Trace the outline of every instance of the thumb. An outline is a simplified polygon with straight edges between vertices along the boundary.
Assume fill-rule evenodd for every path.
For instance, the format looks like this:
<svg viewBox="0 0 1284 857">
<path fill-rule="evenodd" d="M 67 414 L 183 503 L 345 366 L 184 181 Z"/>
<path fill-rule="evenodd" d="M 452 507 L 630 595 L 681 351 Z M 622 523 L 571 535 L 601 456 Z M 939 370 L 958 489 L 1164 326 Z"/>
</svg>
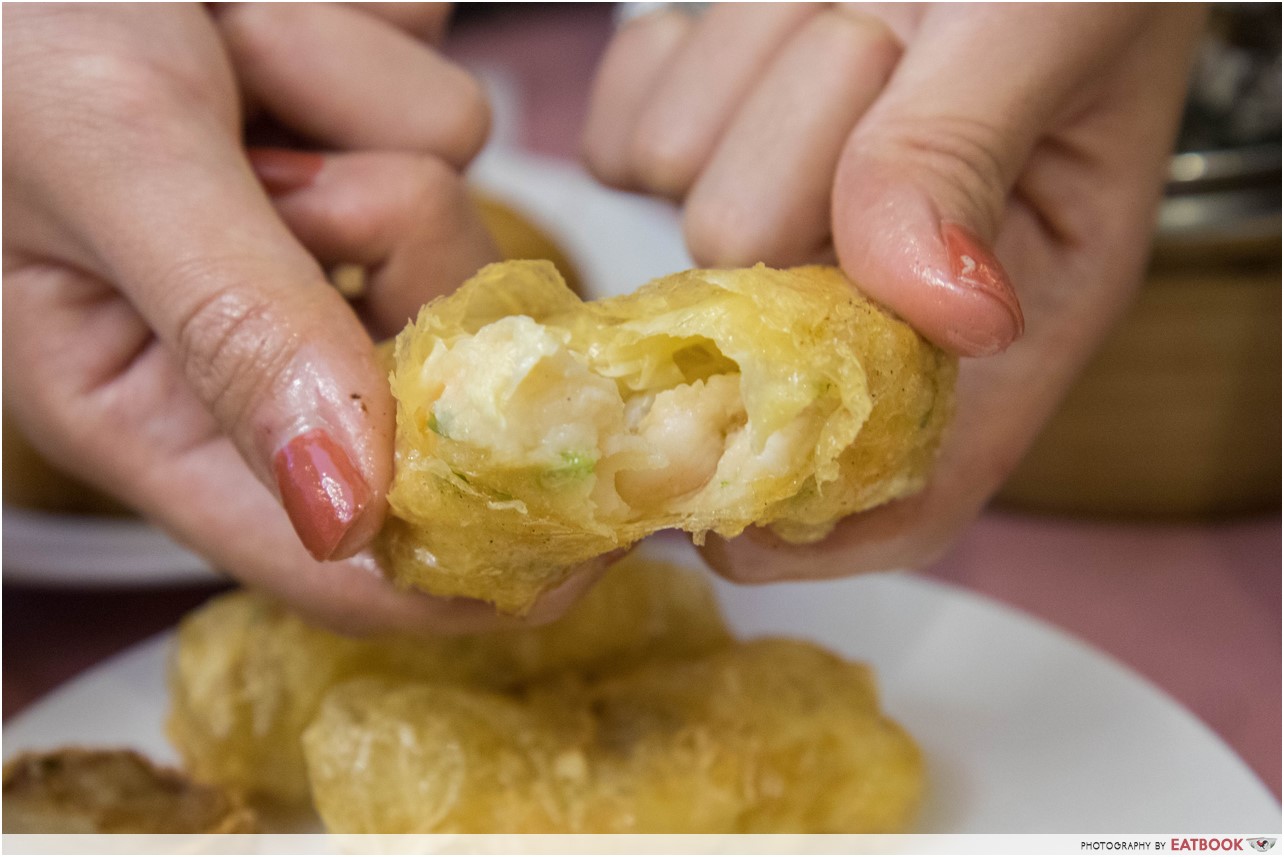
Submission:
<svg viewBox="0 0 1284 857">
<path fill-rule="evenodd" d="M 236 144 L 227 136 L 193 122 L 190 138 L 150 150 L 146 161 L 119 165 L 98 175 L 93 196 L 77 208 L 80 227 L 111 281 L 119 286 L 180 365 L 188 384 L 233 441 L 251 470 L 278 496 L 304 545 L 318 559 L 340 558 L 365 546 L 379 528 L 385 508 L 384 494 L 391 477 L 394 410 L 390 392 L 369 337 L 349 306 L 327 282 L 320 268 L 279 220 Z"/>
<path fill-rule="evenodd" d="M 965 356 L 984 356 L 1002 351 L 1023 333 L 1024 321 L 1020 303 L 1005 268 L 991 249 L 1013 187 L 1039 137 L 1104 52 L 1113 50 L 1117 26 L 1103 33 L 1101 21 L 1074 8 L 1007 6 L 934 9 L 923 21 L 886 91 L 847 139 L 835 179 L 832 210 L 835 247 L 843 269 L 873 297 L 893 309 L 940 346 Z"/>
</svg>

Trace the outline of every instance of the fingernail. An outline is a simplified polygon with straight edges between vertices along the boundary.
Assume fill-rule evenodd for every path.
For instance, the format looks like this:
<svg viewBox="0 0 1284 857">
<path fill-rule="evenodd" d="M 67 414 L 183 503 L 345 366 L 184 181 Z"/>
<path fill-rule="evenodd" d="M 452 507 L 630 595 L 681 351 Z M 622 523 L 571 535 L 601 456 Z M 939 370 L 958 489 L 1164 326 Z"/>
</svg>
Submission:
<svg viewBox="0 0 1284 857">
<path fill-rule="evenodd" d="M 283 505 L 302 543 L 317 560 L 326 560 L 332 556 L 342 540 L 371 499 L 371 491 L 360 472 L 343 449 L 323 429 L 313 429 L 294 437 L 275 456 L 274 469 Z"/>
<path fill-rule="evenodd" d="M 957 285 L 982 293 L 996 300 L 1010 314 L 1012 325 L 1012 340 L 1018 338 L 1024 330 L 1024 319 L 1022 310 L 1014 289 L 1001 264 L 987 246 L 969 230 L 959 224 L 947 222 L 941 224 L 941 233 L 948 253 L 953 279 Z"/>
<path fill-rule="evenodd" d="M 305 187 L 313 182 L 326 161 L 319 153 L 277 148 L 255 147 L 247 150 L 247 155 L 253 171 L 270 195 L 281 195 Z"/>
</svg>

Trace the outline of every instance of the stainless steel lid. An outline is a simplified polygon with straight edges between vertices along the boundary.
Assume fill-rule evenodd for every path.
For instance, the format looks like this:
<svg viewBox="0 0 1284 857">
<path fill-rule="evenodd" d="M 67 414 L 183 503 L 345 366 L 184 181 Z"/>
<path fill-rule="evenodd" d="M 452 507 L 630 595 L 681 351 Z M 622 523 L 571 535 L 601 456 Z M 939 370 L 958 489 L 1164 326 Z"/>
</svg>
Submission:
<svg viewBox="0 0 1284 857">
<path fill-rule="evenodd" d="M 1281 6 L 1274 3 L 1231 3 L 1213 8 L 1192 78 L 1178 149 L 1170 164 L 1169 180 L 1158 223 L 1157 250 L 1163 253 L 1278 252 L 1281 232 Z"/>
</svg>

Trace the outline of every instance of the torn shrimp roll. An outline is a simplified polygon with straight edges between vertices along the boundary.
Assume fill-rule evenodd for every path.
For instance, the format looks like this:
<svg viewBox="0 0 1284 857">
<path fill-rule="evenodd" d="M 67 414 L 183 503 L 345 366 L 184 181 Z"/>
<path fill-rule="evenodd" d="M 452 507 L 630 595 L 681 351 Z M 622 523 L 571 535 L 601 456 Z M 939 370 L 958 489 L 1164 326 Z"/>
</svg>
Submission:
<svg viewBox="0 0 1284 857">
<path fill-rule="evenodd" d="M 951 410 L 956 363 L 898 319 L 867 300 L 834 268 L 694 270 L 655 280 L 630 295 L 586 304 L 568 289 L 552 265 L 544 262 L 507 262 L 486 267 L 451 296 L 432 302 L 397 338 L 391 384 L 397 402 L 396 473 L 389 498 L 392 513 L 379 541 L 384 565 L 396 581 L 439 595 L 485 599 L 505 612 L 521 614 L 577 565 L 667 527 L 732 538 L 750 525 L 767 525 L 787 541 L 806 542 L 823 538 L 841 517 L 921 489 Z"/>
</svg>

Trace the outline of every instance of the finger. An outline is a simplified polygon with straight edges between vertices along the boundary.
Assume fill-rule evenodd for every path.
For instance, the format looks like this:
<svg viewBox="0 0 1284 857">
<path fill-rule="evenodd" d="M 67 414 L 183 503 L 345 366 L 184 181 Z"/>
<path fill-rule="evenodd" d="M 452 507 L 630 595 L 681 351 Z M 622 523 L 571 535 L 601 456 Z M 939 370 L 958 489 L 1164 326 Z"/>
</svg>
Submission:
<svg viewBox="0 0 1284 857">
<path fill-rule="evenodd" d="M 383 494 L 390 479 L 393 410 L 390 393 L 363 326 L 276 215 L 226 129 L 202 115 L 186 115 L 187 104 L 166 102 L 171 93 L 158 91 L 137 116 L 113 116 L 112 151 L 96 151 L 88 159 L 73 149 L 55 161 L 66 164 L 79 158 L 77 182 L 59 184 L 58 208 L 101 263 L 106 281 L 118 283 L 153 331 L 178 359 L 188 384 L 241 452 L 254 474 L 277 492 L 306 547 L 320 559 L 348 554 L 365 544 L 379 528 L 385 506 Z"/>
<path fill-rule="evenodd" d="M 609 185 L 624 188 L 633 186 L 630 151 L 634 125 L 653 88 L 693 25 L 690 16 L 674 11 L 647 14 L 630 22 L 619 31 L 611 42 L 595 76 L 582 144 L 583 156 L 588 167 L 599 180 Z"/>
<path fill-rule="evenodd" d="M 744 584 L 760 584 L 784 581 L 838 578 L 866 572 L 921 568 L 938 558 L 952 539 L 954 531 L 944 528 L 940 519 L 932 519 L 926 508 L 930 504 L 921 496 L 895 502 L 871 511 L 854 515 L 840 522 L 832 534 L 823 541 L 812 545 L 797 545 L 786 542 L 765 529 L 748 530 L 738 538 L 727 540 L 713 535 L 699 550 L 706 563 L 725 579 Z"/>
<path fill-rule="evenodd" d="M 982 356 L 1002 351 L 1023 333 L 1024 319 L 1013 285 L 991 246 L 1010 191 L 1040 134 L 1054 115 L 1069 108 L 1082 81 L 1129 36 L 1128 28 L 1102 29 L 1098 17 L 1063 7 L 1003 6 L 934 11 L 922 25 L 884 95 L 859 124 L 844 148 L 835 182 L 833 213 L 836 248 L 844 269 L 863 289 L 901 315 L 939 345 L 963 355 Z M 1125 19 L 1140 14 L 1121 9 Z"/>
<path fill-rule="evenodd" d="M 453 3 L 385 2 L 361 2 L 346 4 L 353 8 L 386 21 L 416 38 L 434 45 L 440 44 L 445 34 Z"/>
<path fill-rule="evenodd" d="M 701 18 L 667 66 L 634 126 L 629 148 L 633 175 L 643 189 L 678 199 L 685 194 L 700 173 L 737 110 L 789 36 L 820 8 L 817 4 L 791 3 L 787 4 L 714 4 Z"/>
<path fill-rule="evenodd" d="M 402 150 L 435 154 L 457 168 L 465 165 L 482 146 L 489 126 L 489 112 L 480 85 L 467 73 L 397 28 L 345 5 L 252 3 L 224 7 L 217 19 L 242 85 L 284 125 L 335 148 Z"/>
<path fill-rule="evenodd" d="M 447 165 L 431 156 L 383 152 L 325 154 L 260 149 L 249 151 L 251 164 L 274 198 L 277 210 L 300 241 L 325 264 L 354 263 L 370 270 L 359 306 L 379 338 L 397 333 L 425 302 L 453 290 L 483 266 L 499 258 L 461 177 Z"/>
<path fill-rule="evenodd" d="M 701 551 L 706 562 L 721 575 L 736 582 L 751 583 L 843 577 L 865 572 L 923 568 L 938 559 L 987 501 L 1022 456 L 1066 381 L 1058 376 L 1050 393 L 1039 389 L 1040 372 L 1047 370 L 1046 345 L 1026 340 L 993 360 L 968 362 L 961 366 L 956 393 L 958 408 L 940 448 L 936 467 L 921 493 L 843 518 L 826 538 L 813 544 L 790 544 L 765 529 L 752 529 L 732 541 L 711 537 Z M 1035 338 L 1049 335 L 1041 329 Z M 1063 375 L 1058 365 L 1052 374 Z"/>
<path fill-rule="evenodd" d="M 541 595 L 531 609 L 522 619 L 527 625 L 536 626 L 548 624 L 561 618 L 597 583 L 608 568 L 625 555 L 628 551 L 616 551 L 592 560 L 580 566 L 555 588 Z"/>
<path fill-rule="evenodd" d="M 882 89 L 900 54 L 899 44 L 888 29 L 877 18 L 836 10 L 827 10 L 808 19 L 780 51 L 727 130 L 710 161 L 692 189 L 685 208 L 686 241 L 698 263 L 714 266 L 746 266 L 761 262 L 782 268 L 812 259 L 828 242 L 830 231 L 830 191 L 840 152 L 849 132 Z"/>
<path fill-rule="evenodd" d="M 348 632 L 390 628 L 463 633 L 495 624 L 495 612 L 485 605 L 438 600 L 399 591 L 360 560 L 319 563 L 302 547 L 279 503 L 254 478 L 200 401 L 189 391 L 175 358 L 158 344 L 132 306 L 107 284 L 60 266 L 29 266 L 7 272 L 3 336 L 6 406 L 45 456 L 85 481 L 119 497 L 220 568 L 233 568 L 245 582 L 287 599 L 318 620 Z"/>
</svg>

